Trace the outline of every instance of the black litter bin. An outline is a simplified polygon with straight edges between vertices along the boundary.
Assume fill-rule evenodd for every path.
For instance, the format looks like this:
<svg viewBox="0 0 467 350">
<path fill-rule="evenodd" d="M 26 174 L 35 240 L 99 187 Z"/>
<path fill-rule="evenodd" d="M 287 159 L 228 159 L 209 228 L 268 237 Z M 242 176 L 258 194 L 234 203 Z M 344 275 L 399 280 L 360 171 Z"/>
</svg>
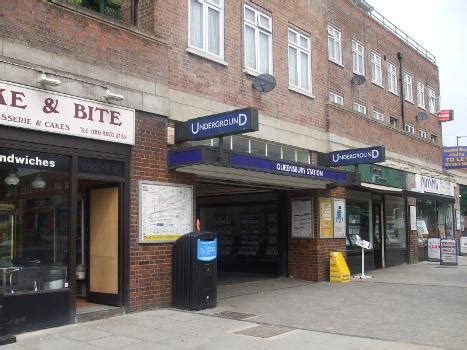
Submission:
<svg viewBox="0 0 467 350">
<path fill-rule="evenodd" d="M 173 273 L 172 286 L 173 306 L 181 309 L 192 310 L 197 310 L 211 308 L 216 306 L 217 298 L 217 238 L 216 234 L 209 232 L 192 232 L 181 237 L 175 242 L 173 252 Z"/>
</svg>

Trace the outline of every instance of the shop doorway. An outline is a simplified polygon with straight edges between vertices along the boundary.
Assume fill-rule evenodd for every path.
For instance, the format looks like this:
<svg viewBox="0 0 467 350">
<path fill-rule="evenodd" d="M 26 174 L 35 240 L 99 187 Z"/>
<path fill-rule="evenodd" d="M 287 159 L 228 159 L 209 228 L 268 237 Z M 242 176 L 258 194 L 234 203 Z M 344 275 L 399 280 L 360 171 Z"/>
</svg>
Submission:
<svg viewBox="0 0 467 350">
<path fill-rule="evenodd" d="M 285 198 L 280 197 L 282 192 L 274 189 L 251 187 L 240 185 L 200 182 L 197 186 L 197 216 L 200 220 L 202 230 L 210 231 L 218 234 L 218 279 L 219 285 L 223 285 L 247 282 L 285 275 L 287 270 L 286 262 L 287 246 L 287 211 Z"/>
<path fill-rule="evenodd" d="M 76 247 L 76 275 L 77 315 L 83 310 L 103 310 L 97 305 L 114 306 L 118 307 L 122 305 L 121 300 L 120 258 L 121 224 L 121 195 L 122 189 L 120 183 L 108 182 L 97 180 L 87 180 L 81 179 L 78 185 L 79 196 L 78 209 L 78 223 Z"/>
<path fill-rule="evenodd" d="M 378 201 L 373 201 L 373 206 L 372 210 L 373 214 L 373 234 L 374 262 L 375 268 L 384 268 L 384 244 L 385 246 L 383 229 L 384 228 L 383 221 L 383 210 L 382 203 Z"/>
</svg>

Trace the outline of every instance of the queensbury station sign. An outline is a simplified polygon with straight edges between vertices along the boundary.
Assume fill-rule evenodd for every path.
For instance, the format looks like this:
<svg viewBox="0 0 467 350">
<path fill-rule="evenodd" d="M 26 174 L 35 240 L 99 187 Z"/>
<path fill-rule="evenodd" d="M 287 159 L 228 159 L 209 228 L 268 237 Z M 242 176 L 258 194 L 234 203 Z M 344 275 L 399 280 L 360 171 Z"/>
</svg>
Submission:
<svg viewBox="0 0 467 350">
<path fill-rule="evenodd" d="M 250 132 L 258 130 L 258 110 L 251 108 L 243 108 L 245 109 L 240 109 L 193 119 L 191 119 L 186 122 L 176 125 L 175 136 L 175 142 L 179 142 L 195 140 L 200 140 L 214 138 L 231 135 Z"/>
<path fill-rule="evenodd" d="M 361 164 L 376 163 L 385 161 L 385 148 L 381 146 L 373 146 L 375 147 L 361 148 L 349 149 L 327 153 L 321 154 L 319 156 L 319 161 L 320 165 L 327 166 L 339 166 Z"/>
</svg>

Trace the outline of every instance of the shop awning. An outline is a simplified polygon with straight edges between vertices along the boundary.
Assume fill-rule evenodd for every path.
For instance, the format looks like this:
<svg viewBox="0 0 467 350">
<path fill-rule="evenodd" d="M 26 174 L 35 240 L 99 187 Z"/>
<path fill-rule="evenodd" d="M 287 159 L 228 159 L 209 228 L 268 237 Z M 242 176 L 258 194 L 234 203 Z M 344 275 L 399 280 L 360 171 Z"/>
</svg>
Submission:
<svg viewBox="0 0 467 350">
<path fill-rule="evenodd" d="M 404 190 L 401 188 L 394 187 L 379 185 L 375 184 L 367 183 L 362 182 L 361 185 L 363 187 L 370 189 L 382 191 L 387 192 L 401 192 Z"/>
<path fill-rule="evenodd" d="M 350 183 L 352 175 L 347 172 L 324 167 L 301 163 L 278 160 L 241 153 L 224 151 L 222 159 L 219 159 L 219 152 L 216 148 L 202 146 L 198 147 L 170 150 L 168 156 L 168 168 L 174 170 L 194 174 L 200 177 L 234 182 L 273 186 L 284 188 L 325 188 L 326 184 L 337 183 L 345 185 Z"/>
</svg>

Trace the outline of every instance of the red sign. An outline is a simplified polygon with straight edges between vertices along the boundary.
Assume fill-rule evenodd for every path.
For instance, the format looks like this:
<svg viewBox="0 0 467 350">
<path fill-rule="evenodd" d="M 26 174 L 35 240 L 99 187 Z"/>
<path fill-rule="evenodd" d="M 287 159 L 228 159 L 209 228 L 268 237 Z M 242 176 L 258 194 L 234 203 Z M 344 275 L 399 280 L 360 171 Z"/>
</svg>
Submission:
<svg viewBox="0 0 467 350">
<path fill-rule="evenodd" d="M 438 118 L 439 122 L 444 122 L 454 120 L 454 111 L 452 110 L 440 110 L 438 114 Z"/>
</svg>

